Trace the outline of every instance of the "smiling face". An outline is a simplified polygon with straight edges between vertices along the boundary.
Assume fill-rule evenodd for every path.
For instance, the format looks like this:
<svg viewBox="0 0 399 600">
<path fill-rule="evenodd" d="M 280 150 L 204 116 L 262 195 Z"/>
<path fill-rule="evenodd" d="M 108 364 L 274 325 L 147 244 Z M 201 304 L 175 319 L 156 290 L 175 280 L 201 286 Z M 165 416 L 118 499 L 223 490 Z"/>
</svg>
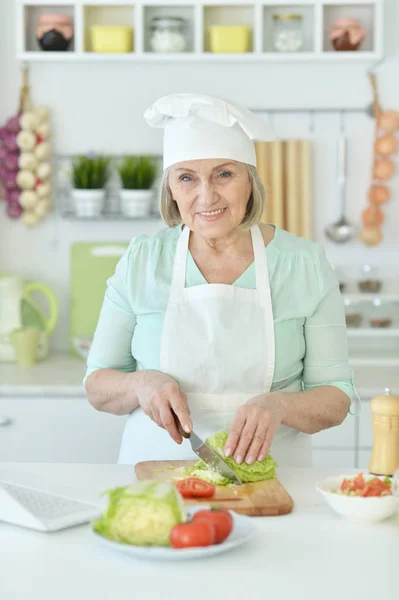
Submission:
<svg viewBox="0 0 399 600">
<path fill-rule="evenodd" d="M 168 181 L 172 196 L 178 206 L 181 217 L 185 225 L 191 230 L 206 238 L 217 238 L 227 236 L 240 225 L 245 216 L 248 201 L 251 195 L 252 189 L 251 183 L 246 165 L 241 162 L 211 159 L 180 162 L 170 167 Z"/>
</svg>

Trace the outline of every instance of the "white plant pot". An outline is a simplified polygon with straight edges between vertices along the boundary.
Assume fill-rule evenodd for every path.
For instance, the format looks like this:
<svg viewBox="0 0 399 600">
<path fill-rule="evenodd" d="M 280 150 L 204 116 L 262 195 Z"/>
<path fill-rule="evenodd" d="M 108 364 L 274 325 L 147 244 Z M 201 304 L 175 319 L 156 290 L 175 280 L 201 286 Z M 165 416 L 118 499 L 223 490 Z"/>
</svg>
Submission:
<svg viewBox="0 0 399 600">
<path fill-rule="evenodd" d="M 104 209 L 105 199 L 105 189 L 72 189 L 72 196 L 76 215 L 80 217 L 95 217 L 100 215 Z"/>
<path fill-rule="evenodd" d="M 126 216 L 133 217 L 144 217 L 149 215 L 152 207 L 153 191 L 151 190 L 134 190 L 120 189 L 120 199 L 121 213 Z"/>
</svg>

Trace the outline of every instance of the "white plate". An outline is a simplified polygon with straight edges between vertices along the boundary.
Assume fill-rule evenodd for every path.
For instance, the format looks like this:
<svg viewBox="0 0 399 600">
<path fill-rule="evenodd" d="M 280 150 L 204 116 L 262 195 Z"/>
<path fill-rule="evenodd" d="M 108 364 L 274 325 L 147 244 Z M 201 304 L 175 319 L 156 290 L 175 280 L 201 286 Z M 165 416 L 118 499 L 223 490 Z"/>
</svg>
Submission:
<svg viewBox="0 0 399 600">
<path fill-rule="evenodd" d="M 246 516 L 236 514 L 232 512 L 233 520 L 233 529 L 229 536 L 223 543 L 206 547 L 200 547 L 184 549 L 174 549 L 169 547 L 149 546 L 135 546 L 121 543 L 109 540 L 93 530 L 93 533 L 100 544 L 107 546 L 111 549 L 123 552 L 133 557 L 152 559 L 171 560 L 185 560 L 206 557 L 229 551 L 245 543 L 253 537 L 257 531 L 251 518 Z M 186 511 L 192 515 L 197 510 L 194 509 Z"/>
</svg>

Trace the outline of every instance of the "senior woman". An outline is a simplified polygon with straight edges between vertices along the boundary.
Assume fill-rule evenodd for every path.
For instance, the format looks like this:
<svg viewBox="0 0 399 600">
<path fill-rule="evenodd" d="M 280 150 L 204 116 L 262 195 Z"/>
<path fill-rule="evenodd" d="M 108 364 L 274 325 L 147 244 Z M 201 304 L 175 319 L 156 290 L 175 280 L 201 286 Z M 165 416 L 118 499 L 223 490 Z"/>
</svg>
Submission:
<svg viewBox="0 0 399 600">
<path fill-rule="evenodd" d="M 144 115 L 149 125 L 164 128 L 164 169 L 160 209 L 168 228 L 152 236 L 140 235 L 135 237 L 110 278 L 88 360 L 85 384 L 89 400 L 97 410 L 128 416 L 121 445 L 119 462 L 132 464 L 142 460 L 194 458 L 189 443 L 182 444 L 174 414 L 188 433 L 193 429 L 202 439 L 224 428 L 230 432 L 224 451 L 239 463 L 264 459 L 269 451 L 280 465 L 311 466 L 311 434 L 341 424 L 350 410 L 354 387 L 349 367 L 344 312 L 338 281 L 320 246 L 268 224 L 260 224 L 266 194 L 257 173 L 254 140 L 268 141 L 274 137 L 264 120 L 244 108 L 216 98 L 191 94 L 178 94 L 159 99 Z"/>
</svg>

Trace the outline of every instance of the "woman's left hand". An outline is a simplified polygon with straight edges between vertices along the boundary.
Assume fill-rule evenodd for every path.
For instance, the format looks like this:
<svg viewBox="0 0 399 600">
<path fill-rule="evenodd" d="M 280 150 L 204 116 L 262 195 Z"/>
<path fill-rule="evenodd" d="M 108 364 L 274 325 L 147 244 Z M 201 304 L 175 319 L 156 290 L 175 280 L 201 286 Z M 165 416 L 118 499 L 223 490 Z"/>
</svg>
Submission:
<svg viewBox="0 0 399 600">
<path fill-rule="evenodd" d="M 262 394 L 251 399 L 238 409 L 232 425 L 230 429 L 229 436 L 225 446 L 225 456 L 233 456 L 234 460 L 239 464 L 245 461 L 247 464 L 251 464 L 257 460 L 261 461 L 265 459 L 268 453 L 273 438 L 285 415 L 285 410 L 280 396 L 276 394 Z"/>
</svg>

